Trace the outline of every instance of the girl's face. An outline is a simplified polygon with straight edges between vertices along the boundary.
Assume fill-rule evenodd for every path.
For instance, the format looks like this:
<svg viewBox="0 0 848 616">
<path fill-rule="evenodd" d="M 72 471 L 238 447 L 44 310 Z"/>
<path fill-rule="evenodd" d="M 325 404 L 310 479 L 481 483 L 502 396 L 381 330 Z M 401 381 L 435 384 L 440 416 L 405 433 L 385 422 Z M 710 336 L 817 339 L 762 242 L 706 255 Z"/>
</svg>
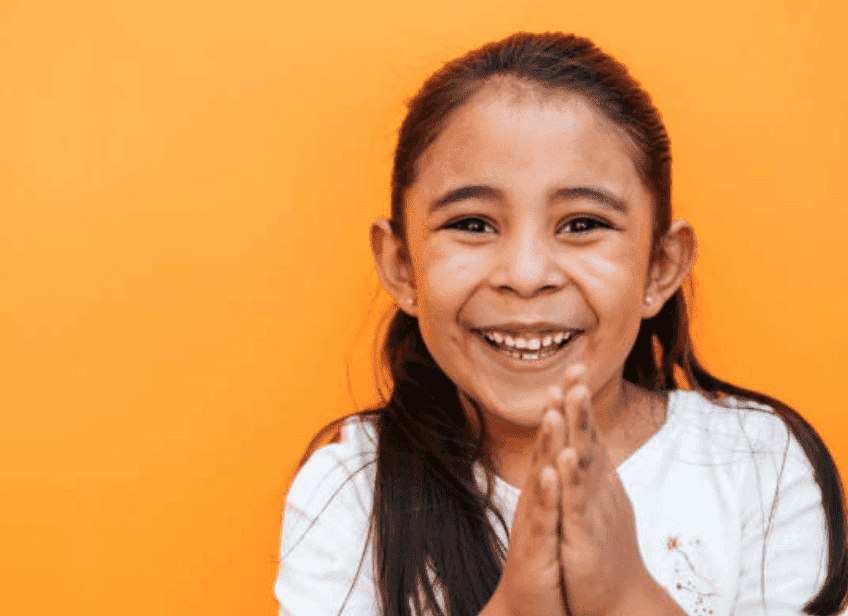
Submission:
<svg viewBox="0 0 848 616">
<path fill-rule="evenodd" d="M 549 387 L 560 384 L 565 369 L 580 360 L 588 365 L 588 386 L 593 393 L 620 391 L 624 364 L 648 307 L 653 199 L 639 178 L 632 155 L 634 149 L 622 130 L 599 114 L 581 96 L 544 91 L 507 78 L 489 81 L 466 105 L 456 111 L 440 135 L 419 160 L 416 180 L 406 194 L 407 247 L 416 299 L 415 309 L 424 341 L 436 362 L 463 394 L 480 403 L 485 411 L 511 424 L 532 428 L 540 422 Z"/>
</svg>

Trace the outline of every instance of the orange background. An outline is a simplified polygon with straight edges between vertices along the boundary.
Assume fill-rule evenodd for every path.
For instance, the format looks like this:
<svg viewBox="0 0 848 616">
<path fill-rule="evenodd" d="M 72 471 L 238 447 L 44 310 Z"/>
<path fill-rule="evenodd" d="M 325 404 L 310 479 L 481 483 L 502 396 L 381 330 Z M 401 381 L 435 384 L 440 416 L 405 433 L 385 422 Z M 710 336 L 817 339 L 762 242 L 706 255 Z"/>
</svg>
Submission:
<svg viewBox="0 0 848 616">
<path fill-rule="evenodd" d="M 344 376 L 349 363 L 355 404 L 373 401 L 369 361 L 373 323 L 386 302 L 371 301 L 376 284 L 367 243 L 368 223 L 388 211 L 388 169 L 404 101 L 440 62 L 512 31 L 558 29 L 586 34 L 629 65 L 663 110 L 674 144 L 676 214 L 690 218 L 698 232 L 696 340 L 708 367 L 727 379 L 771 393 L 794 405 L 817 427 L 848 476 L 844 389 L 848 365 L 848 264 L 845 186 L 848 99 L 846 13 L 843 2 L 727 0 L 699 3 L 670 0 L 567 2 L 522 0 L 440 3 L 370 0 L 328 3 L 269 0 L 212 1 L 0 0 L 0 375 L 0 611 L 5 614 L 274 615 L 273 585 L 285 488 L 309 436 L 325 421 L 354 409 Z"/>
</svg>

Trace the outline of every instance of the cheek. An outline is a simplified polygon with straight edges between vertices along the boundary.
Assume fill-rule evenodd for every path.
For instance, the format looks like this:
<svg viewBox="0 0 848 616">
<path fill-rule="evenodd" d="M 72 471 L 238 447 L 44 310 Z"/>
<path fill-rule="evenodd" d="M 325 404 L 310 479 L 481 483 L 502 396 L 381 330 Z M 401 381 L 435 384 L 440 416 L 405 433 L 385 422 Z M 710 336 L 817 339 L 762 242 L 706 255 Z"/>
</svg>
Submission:
<svg viewBox="0 0 848 616">
<path fill-rule="evenodd" d="M 611 249 L 603 252 L 596 252 L 581 258 L 578 263 L 581 284 L 584 288 L 590 302 L 600 318 L 615 316 L 620 321 L 619 325 L 622 330 L 629 329 L 630 321 L 641 321 L 640 305 L 643 291 L 646 266 L 640 258 L 635 258 L 632 251 Z"/>
<path fill-rule="evenodd" d="M 448 250 L 447 246 L 435 244 L 425 247 L 419 255 L 417 271 L 421 273 L 417 280 L 419 327 L 426 346 L 439 367 L 455 381 L 458 373 L 455 368 L 455 363 L 464 344 L 461 328 L 461 313 L 480 276 L 480 261 L 466 251 Z"/>
<path fill-rule="evenodd" d="M 456 304 L 467 298 L 467 293 L 478 284 L 485 271 L 485 260 L 482 256 L 482 251 L 461 250 L 441 244 L 434 244 L 421 252 L 422 270 L 425 274 L 421 279 L 421 292 L 426 300 L 434 309 L 451 307 L 456 308 Z"/>
</svg>

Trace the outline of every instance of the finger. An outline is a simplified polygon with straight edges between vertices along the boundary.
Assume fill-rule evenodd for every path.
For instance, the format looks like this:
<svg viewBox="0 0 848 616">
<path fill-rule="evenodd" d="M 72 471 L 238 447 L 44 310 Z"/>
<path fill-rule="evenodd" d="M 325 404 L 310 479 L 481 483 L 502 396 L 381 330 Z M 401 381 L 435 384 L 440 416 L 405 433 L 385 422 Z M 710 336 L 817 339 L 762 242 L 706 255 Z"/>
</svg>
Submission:
<svg viewBox="0 0 848 616">
<path fill-rule="evenodd" d="M 564 445 L 564 425 L 565 421 L 560 411 L 548 407 L 544 414 L 533 447 L 533 454 L 529 473 L 533 476 L 538 476 L 545 465 L 556 469 L 556 456 Z"/>
<path fill-rule="evenodd" d="M 567 431 L 565 418 L 561 411 L 554 408 L 549 408 L 543 417 L 543 422 L 546 427 L 543 438 L 540 444 L 541 463 L 555 468 L 556 461 L 556 457 L 564 446 L 567 438 L 566 431 Z"/>
<path fill-rule="evenodd" d="M 550 416 L 553 414 L 547 411 L 544 414 L 532 446 L 532 458 L 529 473 L 532 478 L 538 476 L 550 445 Z"/>
<path fill-rule="evenodd" d="M 556 527 L 559 511 L 557 505 L 559 497 L 558 476 L 551 487 L 550 474 L 551 468 L 544 472 L 546 465 L 544 459 L 550 455 L 551 430 L 550 417 L 559 414 L 550 410 L 544 415 L 535 440 L 532 446 L 532 458 L 519 503 L 520 511 L 516 510 L 516 516 L 521 517 L 526 516 L 529 522 L 527 526 L 519 525 L 521 534 L 528 537 L 530 543 L 524 543 L 530 556 L 534 550 L 542 549 L 545 544 L 545 535 L 551 532 L 556 533 Z M 553 531 L 550 530 L 553 523 Z"/>
<path fill-rule="evenodd" d="M 550 466 L 544 466 L 541 470 L 538 481 L 537 504 L 538 519 L 540 519 L 545 535 L 556 535 L 559 521 L 559 513 L 560 482 L 557 472 Z"/>
<path fill-rule="evenodd" d="M 586 507 L 585 490 L 581 484 L 581 475 L 577 467 L 577 456 L 575 450 L 569 447 L 564 449 L 557 457 L 557 466 L 560 482 L 561 493 L 560 500 L 561 515 L 566 520 L 583 513 Z"/>
<path fill-rule="evenodd" d="M 567 369 L 564 374 L 563 379 L 565 388 L 569 388 L 579 382 L 585 381 L 588 373 L 588 368 L 586 364 L 582 362 L 578 362 Z"/>
<path fill-rule="evenodd" d="M 572 573 L 585 568 L 580 565 L 581 561 L 593 552 L 587 532 L 593 522 L 588 518 L 589 506 L 585 489 L 581 481 L 581 477 L 577 467 L 577 456 L 573 449 L 567 448 L 562 451 L 557 460 L 561 483 L 560 512 L 561 517 L 560 546 L 559 554 L 561 561 L 561 565 Z"/>
<path fill-rule="evenodd" d="M 545 463 L 555 468 L 555 458 L 559 451 L 568 443 L 568 425 L 565 417 L 564 402 L 561 391 L 558 387 L 552 386 L 548 392 L 549 397 L 545 412 L 543 416 L 543 422 L 547 421 L 551 428 L 550 439 L 546 444 L 548 445 L 544 452 L 543 458 Z"/>
<path fill-rule="evenodd" d="M 578 451 L 578 469 L 585 473 L 584 480 L 590 491 L 597 488 L 599 482 L 607 479 L 610 472 L 615 472 L 611 465 L 607 449 L 598 427 L 594 410 L 588 390 L 580 392 L 579 403 L 581 409 L 578 413 L 578 427 L 584 448 Z"/>
<path fill-rule="evenodd" d="M 578 363 L 569 367 L 563 374 L 560 384 L 552 386 L 549 390 L 549 398 L 553 401 L 558 402 L 558 408 L 564 410 L 563 401 L 565 393 L 577 384 L 585 380 L 587 372 L 586 364 Z"/>
<path fill-rule="evenodd" d="M 534 476 L 532 496 L 529 505 L 529 524 L 517 532 L 522 533 L 528 533 L 527 541 L 518 541 L 515 535 L 516 545 L 522 545 L 521 551 L 524 557 L 546 566 L 556 560 L 556 547 L 559 542 L 559 521 L 560 517 L 559 498 L 559 479 L 554 469 L 549 466 L 545 466 Z"/>
<path fill-rule="evenodd" d="M 550 387 L 548 391 L 548 402 L 547 407 L 554 409 L 563 415 L 564 420 L 561 426 L 561 433 L 562 445 L 555 447 L 554 452 L 557 453 L 560 448 L 567 445 L 569 441 L 569 426 L 567 420 L 565 420 L 566 413 L 564 396 L 573 386 L 582 381 L 585 377 L 587 369 L 585 364 L 580 363 L 571 366 L 564 372 L 561 383 Z M 552 460 L 550 464 L 555 465 Z"/>
<path fill-rule="evenodd" d="M 569 427 L 569 441 L 568 446 L 574 450 L 577 456 L 577 468 L 582 472 L 588 472 L 592 464 L 594 451 L 591 441 L 590 425 L 592 410 L 589 389 L 581 383 L 571 388 L 566 397 L 566 405 Z"/>
</svg>

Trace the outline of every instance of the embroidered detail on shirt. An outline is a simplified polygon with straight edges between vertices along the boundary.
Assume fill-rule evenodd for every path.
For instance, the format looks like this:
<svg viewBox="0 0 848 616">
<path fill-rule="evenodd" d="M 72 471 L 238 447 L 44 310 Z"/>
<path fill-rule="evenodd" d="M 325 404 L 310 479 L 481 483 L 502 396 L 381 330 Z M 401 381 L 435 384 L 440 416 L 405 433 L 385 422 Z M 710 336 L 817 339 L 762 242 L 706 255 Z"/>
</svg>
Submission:
<svg viewBox="0 0 848 616">
<path fill-rule="evenodd" d="M 679 535 L 668 536 L 666 543 L 666 566 L 671 574 L 668 579 L 674 579 L 672 586 L 669 590 L 671 595 L 688 614 L 708 616 L 715 613 L 716 604 L 722 595 L 715 583 L 708 575 L 708 564 L 699 538 L 684 539 Z"/>
</svg>

